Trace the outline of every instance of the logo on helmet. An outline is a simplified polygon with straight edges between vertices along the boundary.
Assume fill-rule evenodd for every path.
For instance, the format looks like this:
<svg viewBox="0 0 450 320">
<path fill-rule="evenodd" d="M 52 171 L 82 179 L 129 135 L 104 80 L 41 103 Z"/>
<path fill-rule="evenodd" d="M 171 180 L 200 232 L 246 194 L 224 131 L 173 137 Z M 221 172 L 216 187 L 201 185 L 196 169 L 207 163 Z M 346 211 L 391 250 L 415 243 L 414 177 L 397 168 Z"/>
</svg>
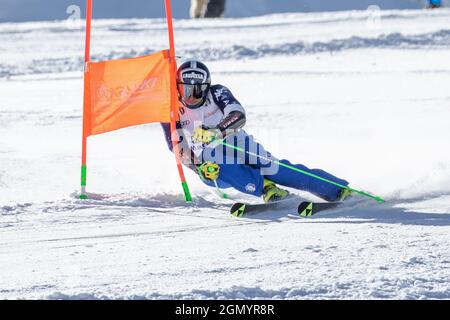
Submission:
<svg viewBox="0 0 450 320">
<path fill-rule="evenodd" d="M 191 73 L 184 73 L 182 76 L 183 79 L 197 79 L 202 80 L 204 79 L 204 75 L 202 74 L 197 73 L 193 72 L 189 72 Z"/>
</svg>

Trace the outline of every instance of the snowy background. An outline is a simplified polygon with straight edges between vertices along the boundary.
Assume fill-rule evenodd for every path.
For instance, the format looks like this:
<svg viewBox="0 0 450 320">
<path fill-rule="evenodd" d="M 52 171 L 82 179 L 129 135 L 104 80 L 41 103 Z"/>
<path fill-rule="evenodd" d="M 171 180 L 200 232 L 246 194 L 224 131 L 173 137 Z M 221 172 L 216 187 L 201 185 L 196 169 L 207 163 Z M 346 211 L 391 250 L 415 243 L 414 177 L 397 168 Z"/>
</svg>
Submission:
<svg viewBox="0 0 450 320">
<path fill-rule="evenodd" d="M 175 21 L 177 53 L 182 58 L 198 57 L 207 62 L 213 74 L 213 82 L 228 85 L 248 111 L 247 130 L 277 156 L 330 171 L 351 181 L 351 185 L 383 196 L 388 202 L 382 205 L 370 201 L 307 220 L 297 218 L 291 210 L 268 213 L 252 218 L 236 219 L 228 214 L 229 203 L 208 190 L 192 172 L 186 172 L 195 200 L 190 206 L 183 202 L 173 156 L 168 152 L 158 124 L 143 125 L 89 138 L 88 169 L 88 191 L 94 194 L 88 202 L 76 199 L 80 176 L 82 81 L 84 34 L 83 25 L 72 21 L 11 23 L 0 24 L 0 275 L 0 298 L 127 298 L 265 298 L 310 299 L 320 298 L 405 299 L 450 299 L 450 106 L 450 10 L 437 10 L 388 10 L 380 12 L 355 11 L 278 14 L 259 17 L 194 21 L 179 19 Z M 93 27 L 92 52 L 94 61 L 147 54 L 167 47 L 165 19 L 95 20 Z"/>
<path fill-rule="evenodd" d="M 246 17 L 272 13 L 293 12 L 329 11 L 342 10 L 364 10 L 370 5 L 377 5 L 382 9 L 419 9 L 425 6 L 427 0 L 310 0 L 226 0 L 226 17 Z M 81 8 L 84 16 L 85 0 L 0 0 L 0 22 L 9 21 L 61 20 L 67 18 L 66 9 L 72 5 L 76 5 Z M 165 17 L 164 0 L 131 0 L 127 1 L 119 0 L 94 0 L 94 17 L 99 18 L 148 18 Z M 189 18 L 190 0 L 171 0 L 174 17 L 179 18 Z M 448 4 L 449 0 L 444 0 L 443 2 Z"/>
</svg>

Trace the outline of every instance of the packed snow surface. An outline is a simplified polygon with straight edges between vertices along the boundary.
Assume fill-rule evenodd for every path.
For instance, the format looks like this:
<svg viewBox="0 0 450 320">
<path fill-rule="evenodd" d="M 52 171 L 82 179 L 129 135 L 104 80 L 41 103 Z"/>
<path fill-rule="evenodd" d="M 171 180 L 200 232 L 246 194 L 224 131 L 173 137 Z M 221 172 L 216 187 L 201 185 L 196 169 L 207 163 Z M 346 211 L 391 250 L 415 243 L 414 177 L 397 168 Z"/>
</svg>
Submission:
<svg viewBox="0 0 450 320">
<path fill-rule="evenodd" d="M 248 111 L 247 131 L 276 156 L 326 170 L 350 181 L 352 186 L 384 197 L 388 201 L 382 205 L 370 200 L 308 219 L 297 218 L 293 210 L 281 210 L 239 220 L 228 213 L 230 200 L 221 199 L 186 168 L 186 174 L 195 201 L 185 204 L 173 156 L 167 149 L 159 124 L 132 127 L 88 139 L 88 200 L 77 200 L 80 171 L 84 36 L 83 27 L 71 22 L 0 23 L 0 298 L 65 299 L 186 299 L 190 298 L 271 299 L 450 299 L 450 78 L 450 10 L 414 11 L 383 11 L 380 17 L 370 17 L 367 12 L 283 14 L 241 19 L 222 19 L 203 21 L 175 20 L 175 35 L 179 60 L 196 57 L 208 62 L 215 82 L 228 86 Z M 144 20 L 98 20 L 93 23 L 92 56 L 95 61 L 148 54 L 167 47 L 166 25 L 163 19 Z M 231 192 L 232 196 L 252 202 L 261 201 Z M 301 192 L 301 197 L 316 199 L 311 195 Z"/>
</svg>

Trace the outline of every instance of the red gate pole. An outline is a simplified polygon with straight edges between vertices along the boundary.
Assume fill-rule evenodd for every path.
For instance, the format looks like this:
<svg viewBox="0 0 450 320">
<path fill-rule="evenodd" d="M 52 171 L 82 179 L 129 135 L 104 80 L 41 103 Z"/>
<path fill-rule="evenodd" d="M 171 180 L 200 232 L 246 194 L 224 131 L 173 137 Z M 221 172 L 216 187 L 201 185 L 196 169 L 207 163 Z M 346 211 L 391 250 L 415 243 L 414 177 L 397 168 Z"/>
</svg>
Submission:
<svg viewBox="0 0 450 320">
<path fill-rule="evenodd" d="M 87 199 L 86 189 L 87 173 L 87 141 L 89 122 L 89 109 L 88 111 L 89 104 L 87 100 L 89 99 L 88 91 L 89 89 L 89 80 L 88 73 L 89 69 L 90 53 L 91 28 L 92 12 L 92 0 L 87 0 L 86 15 L 86 31 L 85 48 L 84 71 L 84 88 L 83 111 L 83 121 L 82 144 L 82 154 L 81 177 L 81 188 L 80 199 Z"/>
<path fill-rule="evenodd" d="M 178 141 L 178 137 L 176 129 L 176 123 L 178 112 L 178 97 L 177 93 L 176 72 L 177 68 L 175 56 L 175 50 L 172 17 L 171 9 L 170 0 L 165 0 L 165 4 L 168 28 L 170 49 L 169 51 L 170 71 L 170 75 L 171 83 L 170 87 L 171 99 L 171 121 L 170 125 L 171 129 L 171 134 L 173 145 L 173 151 L 175 155 L 179 175 L 181 180 L 184 193 L 187 202 L 193 201 L 186 181 L 181 162 L 178 143 L 175 142 Z"/>
</svg>

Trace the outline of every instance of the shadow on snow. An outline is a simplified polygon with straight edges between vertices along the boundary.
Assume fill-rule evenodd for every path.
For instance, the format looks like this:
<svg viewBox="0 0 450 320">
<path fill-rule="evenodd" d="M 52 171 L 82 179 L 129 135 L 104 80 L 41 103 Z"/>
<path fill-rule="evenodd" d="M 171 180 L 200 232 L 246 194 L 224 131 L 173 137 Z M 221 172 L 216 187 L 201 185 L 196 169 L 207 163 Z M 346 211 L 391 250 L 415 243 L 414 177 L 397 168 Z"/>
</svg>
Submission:
<svg viewBox="0 0 450 320">
<path fill-rule="evenodd" d="M 382 204 L 372 203 L 366 203 L 360 206 L 356 205 L 352 207 L 348 208 L 343 207 L 321 212 L 310 218 L 300 218 L 290 209 L 285 209 L 275 212 L 265 212 L 255 215 L 246 217 L 245 219 L 252 220 L 281 221 L 287 218 L 291 220 L 298 220 L 302 223 L 350 224 L 365 224 L 369 223 L 384 224 L 394 224 L 424 226 L 450 226 L 450 214 L 444 213 L 435 213 L 419 212 L 409 209 L 399 207 L 402 203 L 399 201 L 393 201 Z"/>
</svg>

